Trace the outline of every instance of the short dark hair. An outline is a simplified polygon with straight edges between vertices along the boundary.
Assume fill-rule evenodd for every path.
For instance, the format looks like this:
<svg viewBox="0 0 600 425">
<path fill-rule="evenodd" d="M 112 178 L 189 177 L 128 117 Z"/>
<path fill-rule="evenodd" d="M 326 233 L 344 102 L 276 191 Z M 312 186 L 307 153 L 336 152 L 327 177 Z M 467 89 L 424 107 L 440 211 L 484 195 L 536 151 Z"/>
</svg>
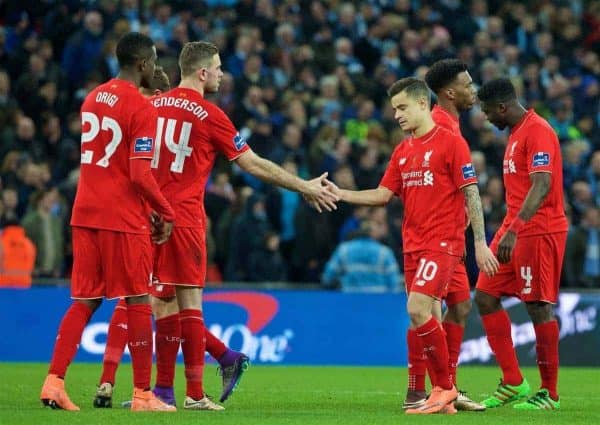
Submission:
<svg viewBox="0 0 600 425">
<path fill-rule="evenodd" d="M 497 78 L 486 83 L 479 89 L 478 94 L 480 101 L 484 102 L 501 103 L 517 99 L 515 88 L 509 78 Z"/>
<path fill-rule="evenodd" d="M 399 80 L 392 84 L 392 85 L 388 90 L 388 96 L 391 98 L 400 93 L 405 91 L 410 98 L 416 99 L 420 97 L 426 97 L 430 102 L 430 91 L 428 87 L 424 81 L 417 78 L 412 77 L 408 77 Z"/>
<path fill-rule="evenodd" d="M 150 58 L 154 44 L 151 38 L 143 34 L 136 32 L 132 32 L 123 36 L 118 42 L 116 48 L 116 53 L 120 67 L 129 67 L 135 65 L 138 60 L 143 59 Z"/>
<path fill-rule="evenodd" d="M 463 62 L 457 59 L 444 59 L 436 62 L 431 66 L 425 75 L 425 80 L 430 89 L 435 93 L 438 93 L 448 85 L 454 81 L 460 72 L 467 72 L 467 65 Z"/>
</svg>

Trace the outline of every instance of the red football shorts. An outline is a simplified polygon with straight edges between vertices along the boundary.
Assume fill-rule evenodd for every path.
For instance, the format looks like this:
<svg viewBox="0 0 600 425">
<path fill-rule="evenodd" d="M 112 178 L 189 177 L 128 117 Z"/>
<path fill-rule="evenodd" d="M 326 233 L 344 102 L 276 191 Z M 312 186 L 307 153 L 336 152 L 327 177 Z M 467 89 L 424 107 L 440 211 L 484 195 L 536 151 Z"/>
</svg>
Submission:
<svg viewBox="0 0 600 425">
<path fill-rule="evenodd" d="M 558 298 L 561 270 L 565 251 L 567 232 L 518 238 L 509 263 L 500 265 L 499 271 L 491 278 L 480 272 L 476 288 L 481 291 L 497 298 L 504 296 L 514 296 L 525 302 L 541 301 L 555 304 Z M 496 234 L 490 248 L 496 254 L 498 243 L 502 235 Z"/>
<path fill-rule="evenodd" d="M 452 306 L 470 299 L 471 297 L 470 285 L 468 276 L 464 262 L 460 261 L 456 267 L 454 273 L 445 293 L 444 292 L 443 298 L 447 306 Z"/>
<path fill-rule="evenodd" d="M 152 267 L 152 246 L 150 235 L 119 232 L 108 230 L 79 227 L 72 227 L 73 255 L 73 264 L 71 288 L 71 297 L 75 299 L 89 299 L 105 297 L 109 299 L 136 296 L 148 294 Z"/>
<path fill-rule="evenodd" d="M 203 229 L 180 227 L 174 227 L 171 235 L 167 242 L 155 247 L 154 270 L 153 274 L 155 279 L 151 292 L 152 295 L 162 298 L 175 296 L 174 285 L 193 286 L 203 288 L 205 284 L 207 259 L 206 254 L 205 235 Z"/>
<path fill-rule="evenodd" d="M 406 290 L 408 294 L 413 291 L 424 294 L 437 299 L 441 299 L 445 293 L 451 281 L 457 267 L 460 262 L 460 257 L 447 254 L 442 252 L 430 251 L 418 251 L 404 254 L 404 259 Z"/>
</svg>

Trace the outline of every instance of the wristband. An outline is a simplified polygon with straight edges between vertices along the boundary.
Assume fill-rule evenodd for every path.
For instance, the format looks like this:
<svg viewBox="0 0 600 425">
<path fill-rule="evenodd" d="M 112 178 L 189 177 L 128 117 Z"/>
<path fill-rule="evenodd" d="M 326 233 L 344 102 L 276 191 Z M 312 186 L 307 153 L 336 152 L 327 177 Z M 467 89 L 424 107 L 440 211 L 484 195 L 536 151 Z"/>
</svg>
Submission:
<svg viewBox="0 0 600 425">
<path fill-rule="evenodd" d="M 510 223 L 508 230 L 513 232 L 517 235 L 521 229 L 525 226 L 526 222 L 518 216 Z"/>
</svg>

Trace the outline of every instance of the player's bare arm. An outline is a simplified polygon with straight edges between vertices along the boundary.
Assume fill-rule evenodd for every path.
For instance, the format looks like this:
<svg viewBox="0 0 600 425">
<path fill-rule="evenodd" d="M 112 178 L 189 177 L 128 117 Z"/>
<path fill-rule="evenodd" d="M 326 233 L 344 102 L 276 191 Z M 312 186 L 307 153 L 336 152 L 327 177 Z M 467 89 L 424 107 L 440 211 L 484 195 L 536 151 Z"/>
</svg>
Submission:
<svg viewBox="0 0 600 425">
<path fill-rule="evenodd" d="M 501 239 L 498 245 L 498 258 L 501 263 L 506 263 L 510 261 L 515 244 L 516 244 L 517 234 L 520 228 L 535 215 L 549 193 L 551 180 L 551 174 L 547 172 L 535 172 L 530 174 L 530 180 L 532 184 L 529 190 L 521 208 L 516 218 Z"/>
<path fill-rule="evenodd" d="M 476 261 L 479 268 L 490 276 L 494 275 L 497 271 L 499 267 L 499 263 L 486 243 L 484 219 L 481 201 L 478 188 L 476 184 L 471 184 L 462 188 L 466 201 L 469 219 L 474 235 Z"/>
<path fill-rule="evenodd" d="M 331 181 L 326 180 L 326 184 L 330 187 L 332 192 L 338 196 L 340 201 L 343 201 L 351 204 L 369 206 L 381 206 L 385 205 L 390 201 L 394 194 L 392 191 L 385 187 L 381 186 L 375 189 L 357 191 L 341 189 Z"/>
<path fill-rule="evenodd" d="M 327 173 L 309 181 L 300 178 L 288 172 L 276 164 L 257 155 L 252 150 L 248 150 L 241 155 L 236 159 L 236 163 L 245 171 L 265 182 L 277 185 L 284 188 L 302 193 L 307 196 L 313 206 L 316 205 L 329 211 L 336 209 L 335 203 L 340 198 L 330 190 L 329 186 L 325 184 Z"/>
<path fill-rule="evenodd" d="M 551 181 L 551 174 L 547 172 L 535 172 L 530 174 L 530 180 L 532 184 L 530 188 L 518 215 L 522 220 L 526 222 L 532 218 L 536 214 L 549 192 Z"/>
</svg>

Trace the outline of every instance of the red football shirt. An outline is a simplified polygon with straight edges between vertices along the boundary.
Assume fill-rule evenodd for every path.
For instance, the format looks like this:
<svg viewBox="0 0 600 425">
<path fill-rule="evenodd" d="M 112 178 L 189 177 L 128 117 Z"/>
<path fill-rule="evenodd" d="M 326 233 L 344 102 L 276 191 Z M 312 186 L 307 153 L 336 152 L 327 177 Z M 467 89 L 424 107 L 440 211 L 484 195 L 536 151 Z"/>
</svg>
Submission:
<svg viewBox="0 0 600 425">
<path fill-rule="evenodd" d="M 551 184 L 550 189 L 543 203 L 532 218 L 519 233 L 519 236 L 527 236 L 558 232 L 565 232 L 569 229 L 564 210 L 563 180 L 562 171 L 562 158 L 558 138 L 549 123 L 530 109 L 518 124 L 511 130 L 503 162 L 503 172 L 507 209 L 507 213 L 500 231 L 504 232 L 519 212 L 531 186 L 530 174 L 538 172 L 551 173 Z"/>
<path fill-rule="evenodd" d="M 461 135 L 460 126 L 458 117 L 454 116 L 440 106 L 436 104 L 433 108 L 431 114 L 433 119 L 436 124 L 448 130 L 454 134 Z"/>
<path fill-rule="evenodd" d="M 404 252 L 412 252 L 426 250 L 439 251 L 458 256 L 463 255 L 465 242 L 464 231 L 466 222 L 464 210 L 465 200 L 461 188 L 478 182 L 471 161 L 469 149 L 464 139 L 436 125 L 428 134 L 418 138 L 410 137 L 402 141 L 395 149 L 387 169 L 381 181 L 380 185 L 393 191 L 404 202 L 403 235 L 403 244 Z"/>
<path fill-rule="evenodd" d="M 158 118 L 155 156 L 152 162 L 156 178 L 165 197 L 173 207 L 177 217 L 175 225 L 179 227 L 193 227 L 205 229 L 204 195 L 206 183 L 212 169 L 216 157 L 219 152 L 224 154 L 229 161 L 234 160 L 250 148 L 224 112 L 217 106 L 203 98 L 197 91 L 184 88 L 175 88 L 151 100 L 158 113 Z"/>
<path fill-rule="evenodd" d="M 144 158 L 151 159 L 154 153 L 154 139 L 156 132 L 156 111 L 147 99 L 143 97 L 133 83 L 119 79 L 113 79 L 97 87 L 88 94 L 81 107 L 82 130 L 81 141 L 81 160 L 80 175 L 70 225 L 134 233 L 149 233 L 149 222 L 144 200 L 131 184 L 129 162 L 131 158 Z"/>
</svg>

